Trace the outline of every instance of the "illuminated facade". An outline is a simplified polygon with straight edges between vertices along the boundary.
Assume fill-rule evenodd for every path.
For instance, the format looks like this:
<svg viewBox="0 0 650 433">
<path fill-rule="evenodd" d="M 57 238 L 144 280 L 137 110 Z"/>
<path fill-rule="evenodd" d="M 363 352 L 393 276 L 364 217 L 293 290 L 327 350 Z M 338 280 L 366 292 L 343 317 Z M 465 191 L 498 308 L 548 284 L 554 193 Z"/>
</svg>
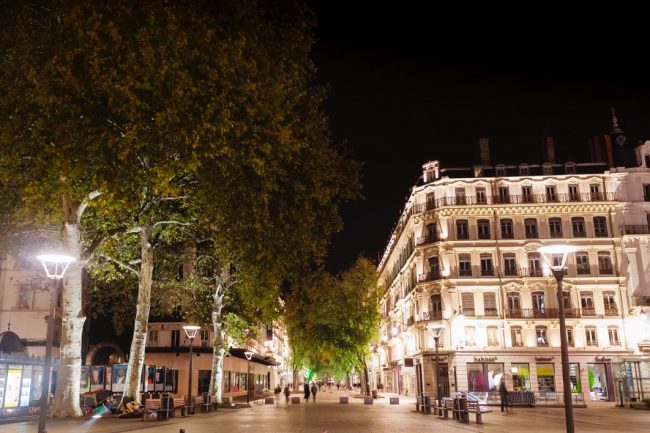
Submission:
<svg viewBox="0 0 650 433">
<path fill-rule="evenodd" d="M 547 164 L 490 165 L 487 139 L 481 142 L 482 164 L 468 169 L 443 169 L 437 160 L 424 165 L 422 182 L 413 188 L 378 268 L 380 283 L 386 290 L 381 302 L 382 336 L 373 358 L 373 379 L 386 391 L 411 395 L 436 395 L 435 348 L 431 325 L 444 326 L 439 342 L 440 386 L 443 396 L 458 391 L 495 392 L 502 374 L 506 376 L 507 389 L 548 395 L 562 390 L 558 301 L 555 281 L 536 249 L 543 245 L 561 242 L 578 246 L 578 251 L 569 258 L 563 297 L 567 327 L 573 389 L 577 399 L 592 400 L 638 399 L 650 396 L 650 323 L 642 308 L 650 303 L 650 141 L 636 148 L 637 167 L 614 168 L 611 146 L 606 140 L 609 162 L 555 164 L 552 139 L 548 139 Z"/>
</svg>

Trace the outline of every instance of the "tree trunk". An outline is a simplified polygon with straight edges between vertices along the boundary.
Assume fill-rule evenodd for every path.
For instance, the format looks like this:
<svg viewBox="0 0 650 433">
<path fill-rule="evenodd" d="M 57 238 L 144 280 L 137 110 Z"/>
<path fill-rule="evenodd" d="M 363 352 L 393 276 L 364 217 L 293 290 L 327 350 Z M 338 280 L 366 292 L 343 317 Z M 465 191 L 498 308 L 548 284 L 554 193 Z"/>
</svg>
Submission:
<svg viewBox="0 0 650 433">
<path fill-rule="evenodd" d="M 52 411 L 54 417 L 79 417 L 83 415 L 79 402 L 80 391 L 82 332 L 85 319 L 82 306 L 82 272 L 83 266 L 81 258 L 79 221 L 81 216 L 77 216 L 78 205 L 68 208 L 64 202 L 66 213 L 63 241 L 66 253 L 75 258 L 75 262 L 71 263 L 65 275 L 62 297 L 62 329 L 60 347 L 60 357 L 56 391 Z"/>
<path fill-rule="evenodd" d="M 298 375 L 299 371 L 298 367 L 294 366 L 293 366 L 292 370 L 293 376 L 293 389 L 294 391 L 298 391 L 299 389 L 299 379 Z"/>
<path fill-rule="evenodd" d="M 134 401 L 139 402 L 140 387 L 142 379 L 142 373 L 144 361 L 148 319 L 150 308 L 153 269 L 154 267 L 152 238 L 152 225 L 146 224 L 140 232 L 141 264 L 139 275 L 138 300 L 136 312 L 133 336 L 129 356 L 127 374 L 122 403 L 123 405 L 125 397 L 132 398 Z"/>
<path fill-rule="evenodd" d="M 218 278 L 213 297 L 212 323 L 215 336 L 213 342 L 213 356 L 211 376 L 209 392 L 214 398 L 217 403 L 222 403 L 223 364 L 224 351 L 225 351 L 224 345 L 222 317 L 223 299 L 225 290 L 224 287 L 223 271 Z"/>
<path fill-rule="evenodd" d="M 363 362 L 364 375 L 365 387 L 365 394 L 366 396 L 370 396 L 370 387 L 368 370 L 366 362 Z"/>
</svg>

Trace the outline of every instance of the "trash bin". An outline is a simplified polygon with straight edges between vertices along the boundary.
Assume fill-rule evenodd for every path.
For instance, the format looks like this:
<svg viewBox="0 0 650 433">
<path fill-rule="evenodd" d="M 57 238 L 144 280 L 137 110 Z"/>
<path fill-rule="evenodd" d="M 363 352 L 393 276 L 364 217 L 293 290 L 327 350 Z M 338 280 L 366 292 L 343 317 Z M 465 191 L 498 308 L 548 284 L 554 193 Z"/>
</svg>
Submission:
<svg viewBox="0 0 650 433">
<path fill-rule="evenodd" d="M 378 390 L 372 390 L 372 397 L 373 399 L 377 399 L 378 396 L 377 391 Z"/>
<path fill-rule="evenodd" d="M 159 420 L 166 420 L 173 417 L 174 411 L 174 403 L 172 398 L 169 393 L 163 393 L 161 397 L 161 405 L 159 411 L 158 409 L 157 418 Z"/>
<path fill-rule="evenodd" d="M 433 404 L 433 397 L 431 396 L 425 396 L 424 405 L 424 413 L 431 413 L 431 408 Z"/>
<path fill-rule="evenodd" d="M 467 401 L 466 397 L 463 396 L 459 398 L 459 408 L 460 410 L 459 415 L 459 420 L 463 422 L 469 422 L 469 414 L 467 410 Z"/>
</svg>

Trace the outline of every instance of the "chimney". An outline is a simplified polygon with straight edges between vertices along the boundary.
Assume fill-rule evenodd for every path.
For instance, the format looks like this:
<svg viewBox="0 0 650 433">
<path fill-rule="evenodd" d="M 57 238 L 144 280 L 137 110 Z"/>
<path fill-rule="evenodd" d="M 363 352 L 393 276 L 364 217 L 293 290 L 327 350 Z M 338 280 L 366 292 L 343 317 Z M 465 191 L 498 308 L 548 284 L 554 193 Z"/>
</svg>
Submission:
<svg viewBox="0 0 650 433">
<path fill-rule="evenodd" d="M 604 135 L 604 139 L 607 157 L 607 161 L 610 168 L 611 168 L 615 167 L 614 163 L 614 159 L 612 146 L 611 137 L 610 135 Z"/>
<path fill-rule="evenodd" d="M 554 138 L 551 136 L 546 136 L 545 139 L 545 144 L 546 162 L 555 163 L 554 146 Z"/>
<path fill-rule="evenodd" d="M 594 136 L 589 140 L 590 148 L 591 162 L 603 162 L 602 149 L 601 143 L 600 136 Z"/>
<path fill-rule="evenodd" d="M 489 139 L 487 138 L 480 138 L 479 141 L 480 151 L 481 165 L 486 166 L 490 166 L 490 164 Z"/>
</svg>

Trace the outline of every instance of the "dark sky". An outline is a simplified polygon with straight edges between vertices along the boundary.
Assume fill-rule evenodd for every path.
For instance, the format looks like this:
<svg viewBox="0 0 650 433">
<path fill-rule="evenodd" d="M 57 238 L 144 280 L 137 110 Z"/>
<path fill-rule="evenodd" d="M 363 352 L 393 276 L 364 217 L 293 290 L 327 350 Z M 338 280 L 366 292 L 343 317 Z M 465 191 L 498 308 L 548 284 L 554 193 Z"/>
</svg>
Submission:
<svg viewBox="0 0 650 433">
<path fill-rule="evenodd" d="M 318 81 L 330 85 L 330 94 L 324 108 L 330 119 L 330 127 L 337 142 L 344 142 L 354 158 L 364 162 L 364 199 L 343 207 L 345 230 L 334 237 L 327 268 L 336 272 L 349 266 L 361 251 L 374 260 L 381 255 L 411 186 L 415 183 L 425 162 L 437 159 L 445 166 L 470 166 L 478 161 L 478 138 L 489 137 L 493 163 L 541 162 L 540 137 L 551 134 L 556 139 L 556 160 L 588 162 L 587 137 L 608 133 L 611 127 L 611 107 L 615 107 L 622 127 L 630 141 L 650 138 L 650 68 L 647 28 L 639 11 L 612 9 L 571 14 L 564 10 L 513 10 L 473 10 L 439 11 L 422 9 L 422 5 L 434 6 L 439 3 L 388 3 L 383 10 L 376 3 L 309 1 L 319 20 L 312 57 L 318 69 Z M 533 8 L 541 8 L 542 4 L 529 4 Z M 463 3 L 462 8 L 471 9 L 470 4 Z"/>
</svg>

